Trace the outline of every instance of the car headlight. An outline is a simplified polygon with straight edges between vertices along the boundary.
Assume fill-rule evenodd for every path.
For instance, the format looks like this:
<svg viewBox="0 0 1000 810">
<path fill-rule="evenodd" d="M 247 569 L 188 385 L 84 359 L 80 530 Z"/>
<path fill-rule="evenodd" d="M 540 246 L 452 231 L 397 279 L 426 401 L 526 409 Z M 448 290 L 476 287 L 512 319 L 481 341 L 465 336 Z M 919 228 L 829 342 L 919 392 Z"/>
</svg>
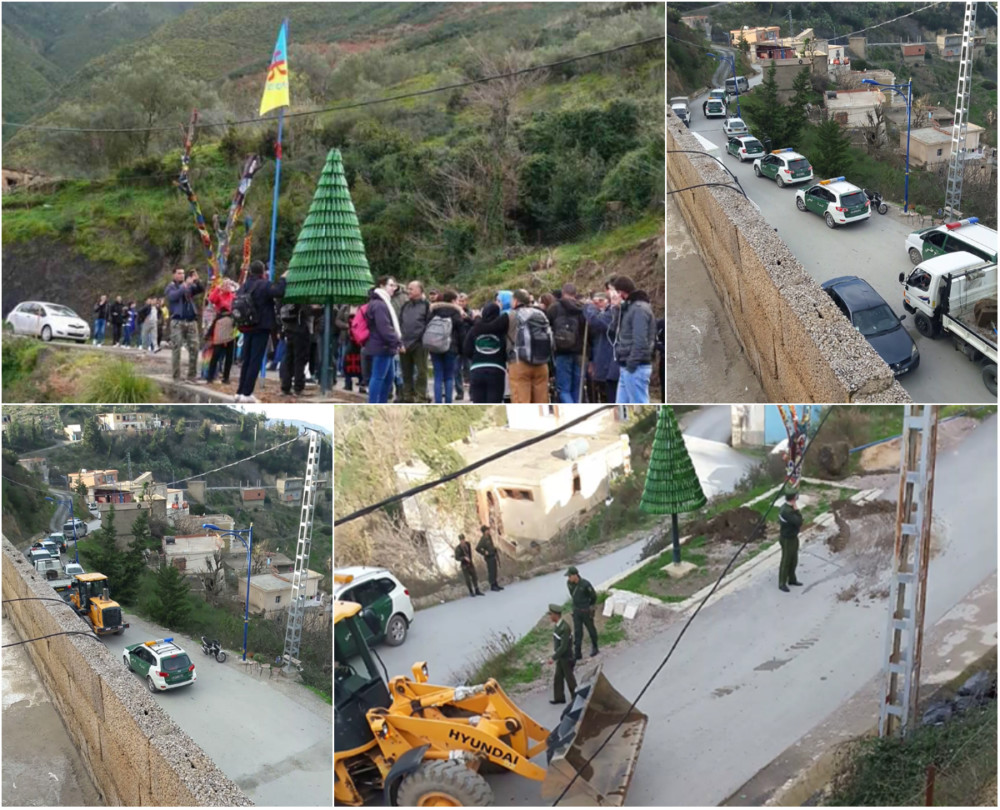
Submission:
<svg viewBox="0 0 1000 810">
<path fill-rule="evenodd" d="M 914 343 L 911 348 L 911 359 L 919 354 L 918 353 L 918 349 Z"/>
</svg>

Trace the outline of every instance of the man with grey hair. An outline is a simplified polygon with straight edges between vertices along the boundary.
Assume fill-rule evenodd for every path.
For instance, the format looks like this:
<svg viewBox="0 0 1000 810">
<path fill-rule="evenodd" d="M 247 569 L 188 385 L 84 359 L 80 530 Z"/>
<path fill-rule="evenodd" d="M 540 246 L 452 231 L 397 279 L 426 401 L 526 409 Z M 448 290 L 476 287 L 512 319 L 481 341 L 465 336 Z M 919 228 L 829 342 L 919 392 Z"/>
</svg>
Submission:
<svg viewBox="0 0 1000 810">
<path fill-rule="evenodd" d="M 407 286 L 407 299 L 401 306 L 399 316 L 403 344 L 405 351 L 400 357 L 403 382 L 401 394 L 402 402 L 417 403 L 430 401 L 427 394 L 427 374 L 428 360 L 427 351 L 421 341 L 430 317 L 430 304 L 424 296 L 422 282 L 413 279 Z"/>
</svg>

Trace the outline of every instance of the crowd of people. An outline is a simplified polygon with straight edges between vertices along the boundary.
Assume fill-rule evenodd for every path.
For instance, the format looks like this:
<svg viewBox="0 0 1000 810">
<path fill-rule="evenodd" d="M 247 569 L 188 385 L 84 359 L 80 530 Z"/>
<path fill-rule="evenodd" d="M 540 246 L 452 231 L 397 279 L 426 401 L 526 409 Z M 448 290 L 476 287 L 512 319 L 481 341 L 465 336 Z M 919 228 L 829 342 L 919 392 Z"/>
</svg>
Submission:
<svg viewBox="0 0 1000 810">
<path fill-rule="evenodd" d="M 433 402 L 450 403 L 468 398 L 475 403 L 621 402 L 647 403 L 654 364 L 658 367 L 661 392 L 664 375 L 664 320 L 655 316 L 648 294 L 625 275 L 609 279 L 602 289 L 582 296 L 572 282 L 536 299 L 526 290 L 502 290 L 480 309 L 473 309 L 466 294 L 449 289 L 425 291 L 421 281 L 410 281 L 404 288 L 390 275 L 379 278 L 365 305 L 340 307 L 334 322 L 337 333 L 337 368 L 345 390 L 366 393 L 370 403 L 418 403 L 432 401 L 428 381 L 432 378 Z"/>
<path fill-rule="evenodd" d="M 235 402 L 255 403 L 254 391 L 262 368 L 278 372 L 283 395 L 300 396 L 308 384 L 316 384 L 319 378 L 324 308 L 320 305 L 283 304 L 287 273 L 274 281 L 269 280 L 264 262 L 254 261 L 242 286 L 230 278 L 216 280 L 207 295 L 198 270 L 177 268 L 162 297 L 148 297 L 140 307 L 135 300 L 125 304 L 119 295 L 113 303 L 103 294 L 93 307 L 93 344 L 104 346 L 110 333 L 111 345 L 158 353 L 166 343 L 171 348 L 172 376 L 175 381 L 203 385 L 217 381 L 228 386 L 233 366 L 239 364 Z M 182 351 L 187 351 L 186 375 L 182 377 Z"/>
</svg>

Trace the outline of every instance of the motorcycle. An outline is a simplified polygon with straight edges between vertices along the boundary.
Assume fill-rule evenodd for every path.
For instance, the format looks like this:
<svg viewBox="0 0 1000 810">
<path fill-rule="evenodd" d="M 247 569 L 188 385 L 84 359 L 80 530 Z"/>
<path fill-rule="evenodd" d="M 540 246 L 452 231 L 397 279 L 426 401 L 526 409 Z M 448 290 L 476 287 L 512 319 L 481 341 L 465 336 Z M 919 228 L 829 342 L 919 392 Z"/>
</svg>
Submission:
<svg viewBox="0 0 1000 810">
<path fill-rule="evenodd" d="M 214 656 L 219 663 L 225 662 L 227 658 L 227 653 L 222 649 L 219 640 L 208 640 L 203 636 L 201 637 L 202 645 L 202 652 L 206 655 Z"/>
<path fill-rule="evenodd" d="M 888 210 L 887 204 L 883 202 L 882 196 L 879 192 L 866 189 L 863 190 L 872 206 L 874 208 L 882 215 L 886 214 Z"/>
</svg>

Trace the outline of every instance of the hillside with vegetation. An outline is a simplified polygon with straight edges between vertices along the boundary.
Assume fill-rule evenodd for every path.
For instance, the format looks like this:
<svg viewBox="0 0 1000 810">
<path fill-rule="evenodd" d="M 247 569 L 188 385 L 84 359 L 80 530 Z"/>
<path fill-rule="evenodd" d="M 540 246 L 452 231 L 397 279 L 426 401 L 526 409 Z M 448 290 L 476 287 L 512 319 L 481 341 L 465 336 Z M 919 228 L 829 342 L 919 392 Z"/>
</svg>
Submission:
<svg viewBox="0 0 1000 810">
<path fill-rule="evenodd" d="M 476 4 L 236 4 L 198 4 L 141 36 L 91 60 L 49 96 L 33 123 L 84 128 L 163 127 L 152 132 L 90 133 L 22 129 L 5 144 L 4 164 L 30 167 L 59 179 L 44 188 L 7 195 L 3 201 L 3 311 L 29 296 L 60 301 L 86 314 L 100 291 L 138 298 L 164 289 L 172 267 L 205 265 L 187 201 L 175 186 L 182 148 L 181 127 L 196 106 L 204 123 L 192 152 L 191 179 L 207 218 L 226 211 L 246 155 L 257 153 L 265 159 L 248 196 L 246 211 L 257 223 L 251 240 L 254 258 L 266 257 L 274 175 L 275 122 L 229 123 L 256 118 L 266 65 L 282 16 L 289 16 L 292 113 L 406 94 L 569 59 L 664 35 L 664 5 L 656 3 Z M 501 283 L 542 292 L 583 274 L 594 285 L 608 274 L 652 265 L 663 228 L 664 147 L 663 142 L 664 49 L 661 40 L 506 79 L 392 102 L 285 119 L 277 245 L 278 270 L 288 262 L 329 148 L 340 148 L 372 271 L 464 289 L 478 305 Z"/>
</svg>

